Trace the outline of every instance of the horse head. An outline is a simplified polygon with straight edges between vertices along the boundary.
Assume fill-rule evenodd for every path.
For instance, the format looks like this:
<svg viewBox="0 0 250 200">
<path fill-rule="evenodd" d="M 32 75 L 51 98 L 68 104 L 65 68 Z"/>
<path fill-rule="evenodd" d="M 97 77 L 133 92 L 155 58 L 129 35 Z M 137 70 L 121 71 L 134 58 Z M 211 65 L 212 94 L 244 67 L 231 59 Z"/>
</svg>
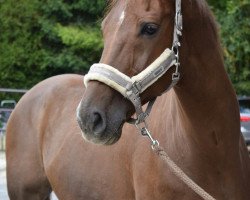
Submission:
<svg viewBox="0 0 250 200">
<path fill-rule="evenodd" d="M 112 0 L 110 9 L 102 23 L 102 29 L 104 41 L 104 48 L 100 62 L 101 63 L 111 66 L 127 76 L 132 77 L 143 71 L 151 63 L 158 58 L 165 49 L 172 47 L 173 41 L 173 34 L 175 30 L 176 6 L 175 1 L 169 0 L 156 0 L 158 1 L 146 0 L 126 1 Z M 135 107 L 131 102 L 118 92 L 108 85 L 96 80 L 92 80 L 88 82 L 88 86 L 85 91 L 84 98 L 80 103 L 77 110 L 77 114 L 78 122 L 83 133 L 84 138 L 94 143 L 105 144 L 114 144 L 120 137 L 124 123 L 132 116 L 135 111 Z M 176 69 L 171 68 L 159 78 L 144 91 L 140 95 L 140 99 L 142 105 L 162 94 L 172 82 L 172 75 Z"/>
</svg>

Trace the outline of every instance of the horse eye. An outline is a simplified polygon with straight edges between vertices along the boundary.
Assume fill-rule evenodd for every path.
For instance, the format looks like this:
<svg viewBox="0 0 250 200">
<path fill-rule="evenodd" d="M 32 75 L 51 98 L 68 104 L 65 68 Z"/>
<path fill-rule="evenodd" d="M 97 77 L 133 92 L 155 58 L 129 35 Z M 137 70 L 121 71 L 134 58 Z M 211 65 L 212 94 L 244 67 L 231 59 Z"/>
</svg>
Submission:
<svg viewBox="0 0 250 200">
<path fill-rule="evenodd" d="M 144 35 L 151 36 L 155 34 L 158 30 L 158 25 L 150 23 L 148 23 L 144 25 L 141 30 L 141 34 Z"/>
</svg>

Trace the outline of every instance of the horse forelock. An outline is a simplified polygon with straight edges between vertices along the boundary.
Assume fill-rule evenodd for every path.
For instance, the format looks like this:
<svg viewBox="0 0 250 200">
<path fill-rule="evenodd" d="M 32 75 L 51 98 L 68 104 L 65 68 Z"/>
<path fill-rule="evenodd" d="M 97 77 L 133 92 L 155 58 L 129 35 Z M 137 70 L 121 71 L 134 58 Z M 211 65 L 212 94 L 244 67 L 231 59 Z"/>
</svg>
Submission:
<svg viewBox="0 0 250 200">
<path fill-rule="evenodd" d="M 204 0 L 182 0 L 183 2 L 182 4 L 186 3 L 187 1 L 191 6 L 196 5 L 202 17 L 207 17 L 207 15 L 210 15 L 210 10 L 208 6 L 206 1 Z M 117 2 L 121 1 L 119 0 L 107 0 L 107 5 L 105 11 L 104 17 L 108 15 L 109 11 L 110 12 Z M 160 0 L 161 2 L 172 1 L 172 3 L 176 2 L 174 1 L 176 0 Z M 146 0 L 144 1 L 148 1 L 150 0 Z M 126 0 L 128 1 L 130 0 Z"/>
<path fill-rule="evenodd" d="M 104 19 L 106 17 L 114 6 L 119 0 L 108 0 L 107 3 L 106 10 L 105 8 Z"/>
<path fill-rule="evenodd" d="M 210 33 L 212 33 L 215 38 L 219 39 L 218 34 L 218 27 L 213 15 L 206 1 L 204 0 L 182 0 L 182 4 L 183 10 L 187 10 L 187 12 L 191 17 L 195 18 L 196 22 L 198 19 L 202 24 L 206 24 L 210 29 Z M 115 6 L 120 0 L 108 0 L 107 3 L 106 11 L 104 17 L 104 19 Z M 172 4 L 174 4 L 176 0 L 158 0 L 162 3 L 172 1 Z M 184 18 L 184 22 L 188 22 L 188 18 L 185 14 L 186 14 L 185 12 L 183 17 Z M 151 1 L 149 0 L 145 0 L 146 2 Z M 127 0 L 128 2 L 131 0 Z M 165 6 L 161 6 L 162 8 Z"/>
<path fill-rule="evenodd" d="M 119 0 L 108 0 L 107 3 L 107 5 L 105 11 L 104 17 L 107 16 L 112 9 L 115 5 L 118 1 L 119 3 Z M 146 2 L 148 6 L 149 7 L 151 0 L 143 0 L 146 1 Z M 159 0 L 163 2 L 164 1 L 166 0 Z M 126 0 L 128 1 L 130 0 Z"/>
</svg>

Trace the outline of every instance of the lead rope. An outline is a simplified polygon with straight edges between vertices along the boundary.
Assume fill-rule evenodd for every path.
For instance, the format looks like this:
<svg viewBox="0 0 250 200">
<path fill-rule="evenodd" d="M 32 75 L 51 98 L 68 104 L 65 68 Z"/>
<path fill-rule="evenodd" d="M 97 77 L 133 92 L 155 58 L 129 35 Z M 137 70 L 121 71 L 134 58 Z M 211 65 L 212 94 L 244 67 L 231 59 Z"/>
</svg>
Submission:
<svg viewBox="0 0 250 200">
<path fill-rule="evenodd" d="M 197 194 L 202 198 L 205 200 L 217 200 L 209 194 L 202 188 L 197 184 L 187 175 L 185 173 L 181 168 L 176 165 L 176 164 L 163 149 L 164 148 L 160 147 L 159 142 L 153 138 L 149 130 L 148 129 L 147 124 L 144 120 L 143 124 L 144 124 L 143 128 L 138 125 L 135 126 L 140 130 L 140 133 L 144 136 L 148 136 L 151 141 L 151 146 L 153 150 L 169 167 L 171 172 L 173 173 L 190 188 Z"/>
<path fill-rule="evenodd" d="M 151 141 L 151 146 L 153 150 L 169 167 L 171 172 L 173 173 L 190 188 L 197 194 L 202 198 L 205 200 L 217 200 L 209 194 L 202 188 L 197 184 L 187 175 L 185 173 L 181 168 L 176 165 L 176 164 L 163 149 L 163 148 L 159 146 L 159 142 L 156 140 L 154 140 L 149 130 L 148 129 L 147 124 L 144 117 L 143 125 L 145 126 L 141 127 L 137 124 L 135 124 L 143 136 L 148 136 Z M 179 50 L 180 44 L 179 39 L 182 35 L 182 23 L 181 4 L 181 0 L 176 0 L 176 12 L 175 23 L 174 34 L 173 45 L 172 50 L 174 50 L 176 54 L 176 71 L 173 75 L 172 79 L 174 80 L 176 78 L 178 82 L 180 76 L 179 71 Z"/>
<path fill-rule="evenodd" d="M 169 167 L 171 172 L 173 173 L 190 188 L 202 198 L 205 200 L 214 200 L 216 199 L 209 194 L 202 188 L 198 185 L 187 175 L 182 171 L 168 155 L 160 146 L 155 146 L 154 151 Z"/>
</svg>

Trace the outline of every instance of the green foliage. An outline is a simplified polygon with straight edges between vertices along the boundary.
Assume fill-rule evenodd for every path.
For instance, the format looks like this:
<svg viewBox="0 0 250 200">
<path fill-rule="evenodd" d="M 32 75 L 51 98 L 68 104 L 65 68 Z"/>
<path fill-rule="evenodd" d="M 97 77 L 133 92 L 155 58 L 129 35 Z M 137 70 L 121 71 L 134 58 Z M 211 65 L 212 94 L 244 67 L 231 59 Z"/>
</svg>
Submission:
<svg viewBox="0 0 250 200">
<path fill-rule="evenodd" d="M 36 25 L 37 17 L 34 11 L 38 4 L 30 4 L 31 1 L 25 0 L 27 5 L 23 4 L 17 4 L 13 1 L 5 2 L 0 3 L 0 30 L 2 30 L 0 36 L 0 69 L 1 83 L 0 87 L 12 87 L 20 84 L 21 87 L 25 87 L 25 84 L 30 85 L 30 78 L 27 80 L 27 76 L 31 75 L 29 71 L 33 71 L 37 69 L 38 65 L 30 65 L 31 63 L 30 57 L 32 57 L 34 63 L 39 63 L 41 51 L 34 53 L 37 49 L 37 40 L 39 40 L 39 36 L 33 37 L 33 31 L 36 35 Z"/>
<path fill-rule="evenodd" d="M 226 6 L 228 0 L 207 0 L 208 4 L 210 5 L 213 10 L 223 10 L 227 7 Z"/>
<path fill-rule="evenodd" d="M 250 2 L 240 2 L 235 1 L 233 2 L 228 2 L 227 13 L 220 20 L 222 25 L 224 24 L 223 28 L 221 31 L 221 36 L 223 39 L 224 48 L 226 65 L 227 69 L 232 80 L 238 93 L 243 94 L 250 94 Z"/>
<path fill-rule="evenodd" d="M 98 60 L 100 55 L 99 54 L 103 47 L 103 43 L 99 28 L 95 27 L 85 26 L 84 28 L 71 26 L 64 27 L 59 24 L 55 27 L 55 31 L 60 38 L 63 44 L 67 46 L 71 51 L 75 53 L 75 55 L 80 55 L 84 56 L 84 61 L 88 63 L 89 63 L 95 60 L 96 61 Z M 91 54 L 87 53 L 89 52 L 93 52 Z"/>
<path fill-rule="evenodd" d="M 0 87 L 29 88 L 38 82 L 46 78 L 57 74 L 70 73 L 85 73 L 91 64 L 99 60 L 103 45 L 99 27 L 99 19 L 103 12 L 105 5 L 105 1 L 101 0 L 64 0 L 23 0 L 19 2 L 12 0 L 0 1 L 0 76 L 1 78 Z"/>
<path fill-rule="evenodd" d="M 238 94 L 245 95 L 250 95 L 250 2 L 247 0 L 222 0 L 218 1 L 210 0 L 207 2 L 211 3 L 213 9 L 220 24 L 220 31 L 223 47 L 225 59 L 226 68 Z"/>
<path fill-rule="evenodd" d="M 0 0 L 0 87 L 29 88 L 38 82 L 46 78 L 57 74 L 70 73 L 86 73 L 90 65 L 99 60 L 103 46 L 100 30 L 100 19 L 103 15 L 105 4 L 105 0 L 23 0 L 19 1 L 13 0 Z M 220 30 L 225 58 L 226 68 L 238 94 L 250 94 L 250 14 L 250 0 L 207 0 L 214 12 L 220 25 Z"/>
</svg>

